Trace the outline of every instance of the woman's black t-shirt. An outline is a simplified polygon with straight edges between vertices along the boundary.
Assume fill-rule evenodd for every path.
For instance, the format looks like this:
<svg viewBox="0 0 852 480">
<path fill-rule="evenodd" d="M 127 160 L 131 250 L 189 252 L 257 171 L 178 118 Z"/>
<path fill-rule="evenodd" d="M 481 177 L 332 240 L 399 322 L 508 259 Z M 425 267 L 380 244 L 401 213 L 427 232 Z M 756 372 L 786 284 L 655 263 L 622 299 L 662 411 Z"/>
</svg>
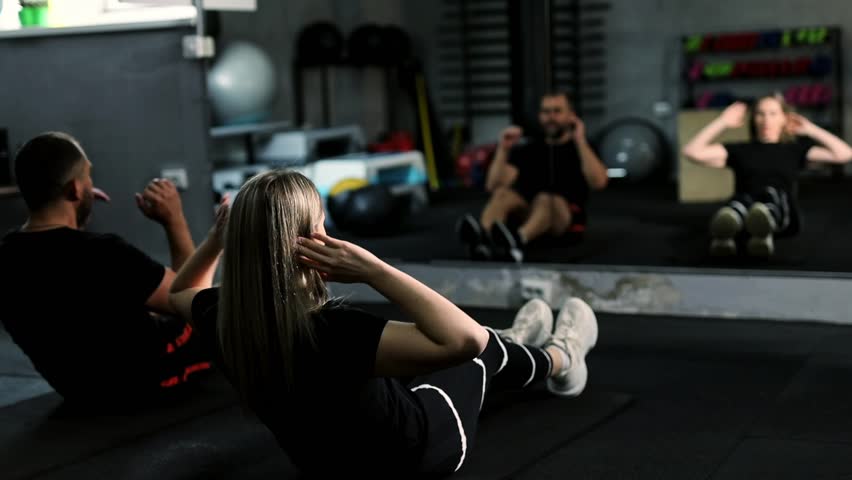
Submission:
<svg viewBox="0 0 852 480">
<path fill-rule="evenodd" d="M 804 137 L 792 142 L 771 143 L 749 142 L 723 144 L 728 153 L 727 166 L 734 171 L 736 184 L 735 189 L 736 193 L 755 194 L 770 186 L 781 188 L 789 193 L 793 192 L 797 181 L 798 173 L 807 165 L 807 154 L 811 147 L 816 145 L 810 138 Z"/>
<path fill-rule="evenodd" d="M 294 393 L 284 394 L 284 381 L 269 386 L 260 405 L 250 405 L 255 414 L 272 431 L 279 443 L 298 467 L 309 472 L 339 471 L 343 469 L 352 472 L 402 472 L 415 468 L 421 456 L 426 434 L 425 415 L 417 397 L 397 379 L 374 376 L 375 359 L 379 341 L 387 320 L 341 304 L 330 303 L 315 315 L 316 348 L 303 345 L 296 347 Z M 192 304 L 193 325 L 220 359 L 216 328 L 218 289 L 199 291 Z"/>
</svg>

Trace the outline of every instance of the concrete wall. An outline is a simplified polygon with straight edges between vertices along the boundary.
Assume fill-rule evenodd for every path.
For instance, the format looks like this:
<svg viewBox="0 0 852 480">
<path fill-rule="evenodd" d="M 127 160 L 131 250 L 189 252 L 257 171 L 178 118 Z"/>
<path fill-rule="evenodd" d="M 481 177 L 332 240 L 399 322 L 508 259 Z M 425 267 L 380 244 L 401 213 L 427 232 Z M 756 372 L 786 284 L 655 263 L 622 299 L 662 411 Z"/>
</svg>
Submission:
<svg viewBox="0 0 852 480">
<path fill-rule="evenodd" d="M 473 266 L 456 262 L 435 262 L 430 264 L 396 264 L 397 267 L 423 282 L 457 304 L 466 307 L 504 308 L 517 309 L 529 298 L 541 298 L 557 310 L 568 297 L 578 297 L 589 303 L 596 312 L 743 319 L 758 319 L 778 321 L 803 321 L 851 324 L 846 305 L 852 280 L 849 276 L 814 273 L 797 274 L 753 271 L 696 271 L 688 269 L 573 265 L 569 268 L 553 265 L 541 265 L 537 267 Z M 331 284 L 332 293 L 354 302 L 385 303 L 386 299 L 365 284 Z"/>
<path fill-rule="evenodd" d="M 218 48 L 223 51 L 233 41 L 250 41 L 262 48 L 274 61 L 278 72 L 279 92 L 272 111 L 274 120 L 292 120 L 295 110 L 292 86 L 292 66 L 299 33 L 305 25 L 318 21 L 330 21 L 338 25 L 345 36 L 363 23 L 391 24 L 398 25 L 402 23 L 402 3 L 394 0 L 296 0 L 292 1 L 258 0 L 258 11 L 251 13 L 223 12 L 221 16 L 221 36 Z M 387 128 L 385 113 L 387 107 L 384 91 L 384 75 L 379 69 L 333 69 L 331 76 L 331 118 L 334 125 L 358 123 L 364 127 L 368 142 Z M 307 122 L 315 126 L 321 126 L 321 115 L 318 84 L 319 76 L 317 72 L 308 72 L 304 75 L 306 118 Z"/>
<path fill-rule="evenodd" d="M 402 0 L 404 26 L 412 35 L 416 52 L 423 62 L 427 79 L 438 114 L 441 114 L 440 105 L 437 100 L 441 95 L 439 69 L 441 65 L 439 58 L 442 51 L 439 47 L 440 36 L 439 27 L 444 23 L 442 16 L 447 9 L 443 7 L 443 1 L 432 1 Z M 476 144 L 496 141 L 498 132 L 511 122 L 511 115 L 477 115 L 471 127 L 472 143 Z M 449 123 L 452 119 L 443 116 L 444 123 Z"/>
<path fill-rule="evenodd" d="M 297 99 L 293 98 L 293 76 L 292 63 L 299 32 L 304 26 L 316 21 L 330 21 L 338 25 L 345 36 L 363 23 L 371 23 L 401 25 L 411 36 L 414 50 L 424 63 L 433 101 L 437 104 L 438 90 L 438 29 L 441 23 L 441 2 L 412 0 L 298 0 L 283 2 L 279 0 L 259 0 L 257 13 L 238 13 L 222 12 L 221 17 L 221 35 L 218 48 L 223 51 L 231 42 L 243 40 L 255 43 L 266 51 L 275 62 L 278 75 L 279 93 L 272 110 L 274 120 L 292 120 Z M 396 109 L 397 128 L 413 131 L 416 127 L 415 114 L 407 97 L 402 94 L 394 105 L 387 105 L 384 79 L 381 72 L 376 70 L 335 69 L 331 76 L 332 104 L 332 125 L 361 124 L 369 141 L 388 128 L 386 114 L 388 108 Z M 304 77 L 306 91 L 303 100 L 306 110 L 306 121 L 313 126 L 321 126 L 321 114 L 319 98 L 319 74 L 308 71 Z M 473 132 L 476 141 L 492 141 L 498 131 L 508 123 L 511 118 L 507 115 L 479 118 Z M 241 150 L 237 146 L 217 148 L 223 159 L 239 157 Z"/>
<path fill-rule="evenodd" d="M 141 191 L 152 178 L 159 176 L 163 167 L 181 166 L 187 169 L 191 188 L 182 195 L 184 209 L 195 239 L 200 241 L 212 222 L 213 204 L 207 148 L 208 142 L 208 114 L 204 91 L 204 75 L 200 63 L 182 58 L 181 38 L 192 30 L 186 28 L 0 39 L 0 75 L 3 79 L 0 95 L 0 126 L 8 128 L 10 148 L 13 152 L 28 139 L 45 130 L 60 130 L 69 132 L 80 140 L 93 164 L 93 177 L 96 184 L 112 196 L 112 204 L 96 204 L 89 230 L 115 232 L 164 263 L 169 261 L 168 246 L 163 231 L 144 217 L 136 207 L 133 194 Z M 5 231 L 25 221 L 25 209 L 20 198 L 0 199 L 0 228 Z"/>
</svg>

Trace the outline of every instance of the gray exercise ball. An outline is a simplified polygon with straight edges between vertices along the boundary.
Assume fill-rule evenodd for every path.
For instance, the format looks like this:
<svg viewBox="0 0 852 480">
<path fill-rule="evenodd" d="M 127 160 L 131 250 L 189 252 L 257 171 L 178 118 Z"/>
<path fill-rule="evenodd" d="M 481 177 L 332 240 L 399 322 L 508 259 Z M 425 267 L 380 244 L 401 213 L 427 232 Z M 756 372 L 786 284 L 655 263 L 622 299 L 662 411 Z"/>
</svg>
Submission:
<svg viewBox="0 0 852 480">
<path fill-rule="evenodd" d="M 646 178 L 660 166 L 663 160 L 663 154 L 661 141 L 659 133 L 653 126 L 641 121 L 627 121 L 615 123 L 611 128 L 606 129 L 599 142 L 599 152 L 601 159 L 609 170 L 610 177 L 617 178 L 624 178 L 630 181 L 638 181 Z"/>
<path fill-rule="evenodd" d="M 276 93 L 276 76 L 275 68 L 268 55 L 255 45 L 245 42 L 237 42 L 228 46 L 214 64 L 207 76 L 208 94 L 217 120 L 223 125 L 258 122 L 268 119 Z"/>
</svg>

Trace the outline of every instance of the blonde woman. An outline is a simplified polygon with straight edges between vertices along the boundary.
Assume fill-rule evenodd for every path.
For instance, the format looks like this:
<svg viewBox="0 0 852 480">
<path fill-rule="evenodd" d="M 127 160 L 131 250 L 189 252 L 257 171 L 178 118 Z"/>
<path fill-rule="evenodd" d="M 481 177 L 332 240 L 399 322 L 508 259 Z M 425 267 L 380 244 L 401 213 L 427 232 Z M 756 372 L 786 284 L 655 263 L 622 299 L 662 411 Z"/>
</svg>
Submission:
<svg viewBox="0 0 852 480">
<path fill-rule="evenodd" d="M 442 296 L 358 246 L 327 236 L 323 227 L 324 219 L 320 198 L 312 182 L 298 173 L 275 171 L 253 177 L 239 191 L 226 222 L 223 207 L 209 236 L 177 276 L 171 298 L 176 308 L 208 339 L 221 367 L 247 405 L 268 426 L 291 459 L 304 472 L 322 475 L 342 468 L 376 477 L 450 473 L 461 468 L 473 444 L 479 411 L 490 387 L 519 388 L 546 379 L 551 392 L 574 397 L 583 391 L 588 376 L 584 357 L 597 340 L 597 324 L 591 308 L 575 298 L 566 302 L 553 330 L 552 310 L 542 301 L 531 301 L 520 310 L 512 327 L 500 333 L 482 326 Z M 398 306 L 413 322 L 390 321 L 328 298 L 326 281 L 366 283 Z M 221 288 L 206 289 L 224 245 L 224 262 Z"/>
<path fill-rule="evenodd" d="M 779 95 L 761 97 L 755 102 L 749 121 L 752 141 L 737 143 L 715 143 L 714 139 L 727 129 L 741 127 L 746 120 L 748 108 L 743 102 L 736 102 L 724 110 L 720 116 L 701 130 L 683 149 L 684 155 L 694 162 L 716 168 L 730 167 L 736 173 L 735 197 L 717 212 L 711 220 L 710 229 L 713 238 L 710 249 L 712 254 L 720 256 L 734 255 L 737 251 L 736 240 L 745 229 L 750 236 L 747 245 L 748 254 L 765 257 L 774 253 L 774 238 L 775 234 L 792 235 L 798 232 L 800 223 L 796 205 L 797 180 L 798 172 L 809 162 L 846 163 L 852 160 L 852 148 L 844 141 L 793 111 Z"/>
</svg>

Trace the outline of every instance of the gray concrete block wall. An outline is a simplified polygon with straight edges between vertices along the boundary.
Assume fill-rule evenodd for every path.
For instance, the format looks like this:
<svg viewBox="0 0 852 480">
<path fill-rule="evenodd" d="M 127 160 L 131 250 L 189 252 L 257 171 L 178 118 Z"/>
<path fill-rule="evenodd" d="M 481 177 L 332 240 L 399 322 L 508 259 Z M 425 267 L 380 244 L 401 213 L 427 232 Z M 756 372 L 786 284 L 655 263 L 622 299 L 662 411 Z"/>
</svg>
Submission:
<svg viewBox="0 0 852 480">
<path fill-rule="evenodd" d="M 525 303 L 524 285 L 534 283 L 540 294 L 536 295 L 557 310 L 568 297 L 583 298 L 596 312 L 603 313 L 726 318 L 745 320 L 800 321 L 851 324 L 846 305 L 852 277 L 821 274 L 780 275 L 776 272 L 696 271 L 681 269 L 619 267 L 538 265 L 521 267 L 505 265 L 480 266 L 462 265 L 457 262 L 437 262 L 432 264 L 395 264 L 399 268 L 423 282 L 460 306 L 517 309 Z M 331 284 L 332 293 L 353 302 L 382 303 L 388 301 L 369 286 L 361 284 Z"/>
<path fill-rule="evenodd" d="M 402 0 L 403 10 L 403 27 L 411 33 L 417 53 L 423 61 L 426 77 L 435 106 L 440 116 L 440 106 L 436 99 L 441 96 L 439 68 L 441 64 L 439 57 L 441 50 L 438 46 L 440 39 L 439 28 L 442 24 L 443 1 L 435 1 Z M 496 141 L 499 131 L 511 122 L 511 115 L 479 115 L 475 117 L 471 129 L 471 143 L 478 144 Z M 480 64 L 494 63 L 482 60 Z M 443 122 L 448 123 L 448 118 L 442 118 Z M 478 79 L 487 79 L 481 75 Z"/>
<path fill-rule="evenodd" d="M 303 27 L 316 21 L 330 21 L 338 25 L 345 37 L 363 23 L 402 25 L 402 2 L 391 0 L 298 0 L 294 1 L 258 0 L 258 11 L 253 13 L 225 12 L 221 13 L 222 27 L 219 49 L 224 50 L 230 42 L 249 41 L 259 46 L 274 60 L 278 74 L 279 93 L 272 110 L 274 120 L 292 120 L 295 109 L 292 80 L 292 66 L 299 33 Z M 387 108 L 384 91 L 384 75 L 377 69 L 334 69 L 331 76 L 331 120 L 334 125 L 357 124 L 363 126 L 368 142 L 387 129 L 385 112 Z M 305 92 L 306 121 L 315 126 L 321 126 L 321 114 L 319 98 L 319 75 L 315 72 L 307 72 L 304 78 Z"/>
<path fill-rule="evenodd" d="M 161 262 L 169 263 L 169 247 L 162 229 L 144 217 L 137 209 L 133 194 L 141 191 L 150 180 L 159 176 L 163 167 L 181 166 L 187 169 L 191 188 L 182 195 L 184 209 L 194 238 L 200 242 L 213 220 L 213 204 L 208 155 L 208 111 L 205 96 L 204 73 L 200 63 L 182 58 L 181 39 L 192 31 L 188 28 L 161 29 L 4 39 L 0 40 L 0 77 L 4 78 L 0 92 L 0 126 L 8 128 L 12 152 L 34 135 L 47 130 L 67 131 L 80 140 L 93 164 L 93 181 L 113 197 L 110 204 L 96 203 L 89 230 L 117 233 Z M 4 231 L 26 220 L 21 198 L 0 199 L 0 219 Z"/>
</svg>

